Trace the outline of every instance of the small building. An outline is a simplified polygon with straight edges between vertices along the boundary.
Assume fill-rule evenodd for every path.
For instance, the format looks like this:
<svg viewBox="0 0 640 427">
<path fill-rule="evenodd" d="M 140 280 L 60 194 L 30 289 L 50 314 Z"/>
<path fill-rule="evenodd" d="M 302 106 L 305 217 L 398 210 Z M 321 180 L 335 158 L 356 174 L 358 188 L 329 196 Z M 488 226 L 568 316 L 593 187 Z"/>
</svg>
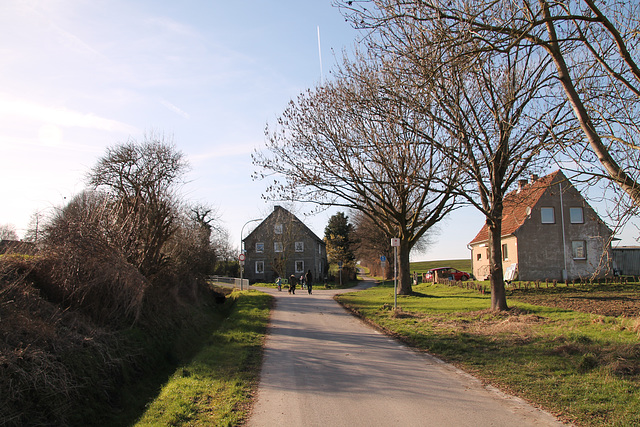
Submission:
<svg viewBox="0 0 640 427">
<path fill-rule="evenodd" d="M 292 273 L 298 277 L 311 270 L 315 282 L 324 277 L 328 269 L 326 246 L 323 240 L 321 239 L 294 215 L 280 206 L 275 206 L 273 212 L 264 220 L 243 240 L 245 253 L 245 277 L 251 282 L 273 282 L 277 277 L 288 278 Z"/>
<path fill-rule="evenodd" d="M 539 179 L 534 175 L 530 182 L 521 179 L 517 190 L 505 195 L 502 222 L 502 266 L 507 280 L 516 279 L 529 281 L 540 280 L 570 280 L 595 275 L 599 277 L 612 273 L 611 264 L 611 243 L 612 232 L 560 170 Z M 489 276 L 488 228 L 486 224 L 469 244 L 472 260 L 473 273 L 476 278 L 482 280 Z"/>
<path fill-rule="evenodd" d="M 614 265 L 614 271 L 621 276 L 640 276 L 640 246 L 619 246 L 612 249 Z"/>
</svg>

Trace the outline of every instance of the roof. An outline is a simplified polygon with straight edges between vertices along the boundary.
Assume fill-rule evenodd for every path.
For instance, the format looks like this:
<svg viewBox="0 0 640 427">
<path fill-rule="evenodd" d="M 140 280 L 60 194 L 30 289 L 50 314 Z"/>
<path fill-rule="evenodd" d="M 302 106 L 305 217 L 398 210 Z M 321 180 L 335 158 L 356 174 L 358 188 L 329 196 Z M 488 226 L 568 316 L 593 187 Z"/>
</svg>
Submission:
<svg viewBox="0 0 640 427">
<path fill-rule="evenodd" d="M 274 209 L 270 215 L 266 218 L 253 230 L 242 240 L 244 241 L 248 239 L 269 220 L 272 216 L 281 215 L 285 215 L 290 217 L 292 221 L 296 222 L 301 226 L 303 230 L 311 236 L 317 241 L 324 244 L 324 241 L 320 238 L 305 224 L 301 221 L 293 214 L 286 209 L 278 205 L 275 205 Z"/>
<path fill-rule="evenodd" d="M 536 205 L 540 198 L 551 184 L 556 182 L 560 179 L 565 180 L 564 175 L 558 170 L 535 181 L 525 185 L 520 189 L 511 192 L 505 195 L 503 202 L 502 232 L 501 236 L 507 236 L 513 234 L 517 229 L 521 227 L 529 215 L 526 208 L 531 208 Z M 488 226 L 485 224 L 469 245 L 487 241 L 489 238 L 489 233 Z"/>
</svg>

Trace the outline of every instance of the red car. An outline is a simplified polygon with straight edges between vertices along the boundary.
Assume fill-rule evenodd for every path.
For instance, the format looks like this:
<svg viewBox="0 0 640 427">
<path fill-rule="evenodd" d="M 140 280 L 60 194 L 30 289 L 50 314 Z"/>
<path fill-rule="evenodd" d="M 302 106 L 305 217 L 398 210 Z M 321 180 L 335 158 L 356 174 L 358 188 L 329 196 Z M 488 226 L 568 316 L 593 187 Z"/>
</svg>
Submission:
<svg viewBox="0 0 640 427">
<path fill-rule="evenodd" d="M 428 272 L 424 274 L 424 282 L 433 281 L 436 270 L 439 278 L 447 278 L 460 281 L 469 280 L 471 276 L 469 273 L 458 270 L 454 268 L 448 267 L 441 267 L 428 270 Z"/>
</svg>

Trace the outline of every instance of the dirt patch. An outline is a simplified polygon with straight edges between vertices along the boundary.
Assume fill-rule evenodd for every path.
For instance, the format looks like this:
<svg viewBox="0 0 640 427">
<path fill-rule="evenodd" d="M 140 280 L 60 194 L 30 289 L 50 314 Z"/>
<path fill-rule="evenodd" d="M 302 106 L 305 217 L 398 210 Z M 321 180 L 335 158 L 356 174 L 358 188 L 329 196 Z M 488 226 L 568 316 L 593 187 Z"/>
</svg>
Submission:
<svg viewBox="0 0 640 427">
<path fill-rule="evenodd" d="M 561 295 L 522 295 L 512 296 L 511 299 L 531 304 L 553 307 L 593 314 L 618 317 L 620 316 L 629 317 L 640 317 L 640 292 L 609 293 L 596 291 L 588 293 L 580 292 L 572 293 L 568 292 Z"/>
</svg>

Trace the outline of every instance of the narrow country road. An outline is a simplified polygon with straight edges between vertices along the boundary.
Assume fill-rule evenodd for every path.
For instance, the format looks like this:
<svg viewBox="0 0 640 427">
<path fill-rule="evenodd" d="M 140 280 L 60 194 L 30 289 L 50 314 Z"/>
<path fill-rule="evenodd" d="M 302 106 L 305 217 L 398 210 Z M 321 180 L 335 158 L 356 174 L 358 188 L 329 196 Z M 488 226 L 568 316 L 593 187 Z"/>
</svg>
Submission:
<svg viewBox="0 0 640 427">
<path fill-rule="evenodd" d="M 309 296 L 306 290 L 297 290 L 295 295 L 264 288 L 259 289 L 277 296 L 276 304 L 271 316 L 260 383 L 252 413 L 246 425 L 253 427 L 322 426 L 537 426 L 561 425 L 551 415 L 533 408 L 521 400 L 484 388 L 478 380 L 435 358 L 416 352 L 383 335 L 352 316 L 333 300 L 333 295 L 342 291 L 318 289 Z M 371 281 L 360 286 L 372 286 Z"/>
</svg>

